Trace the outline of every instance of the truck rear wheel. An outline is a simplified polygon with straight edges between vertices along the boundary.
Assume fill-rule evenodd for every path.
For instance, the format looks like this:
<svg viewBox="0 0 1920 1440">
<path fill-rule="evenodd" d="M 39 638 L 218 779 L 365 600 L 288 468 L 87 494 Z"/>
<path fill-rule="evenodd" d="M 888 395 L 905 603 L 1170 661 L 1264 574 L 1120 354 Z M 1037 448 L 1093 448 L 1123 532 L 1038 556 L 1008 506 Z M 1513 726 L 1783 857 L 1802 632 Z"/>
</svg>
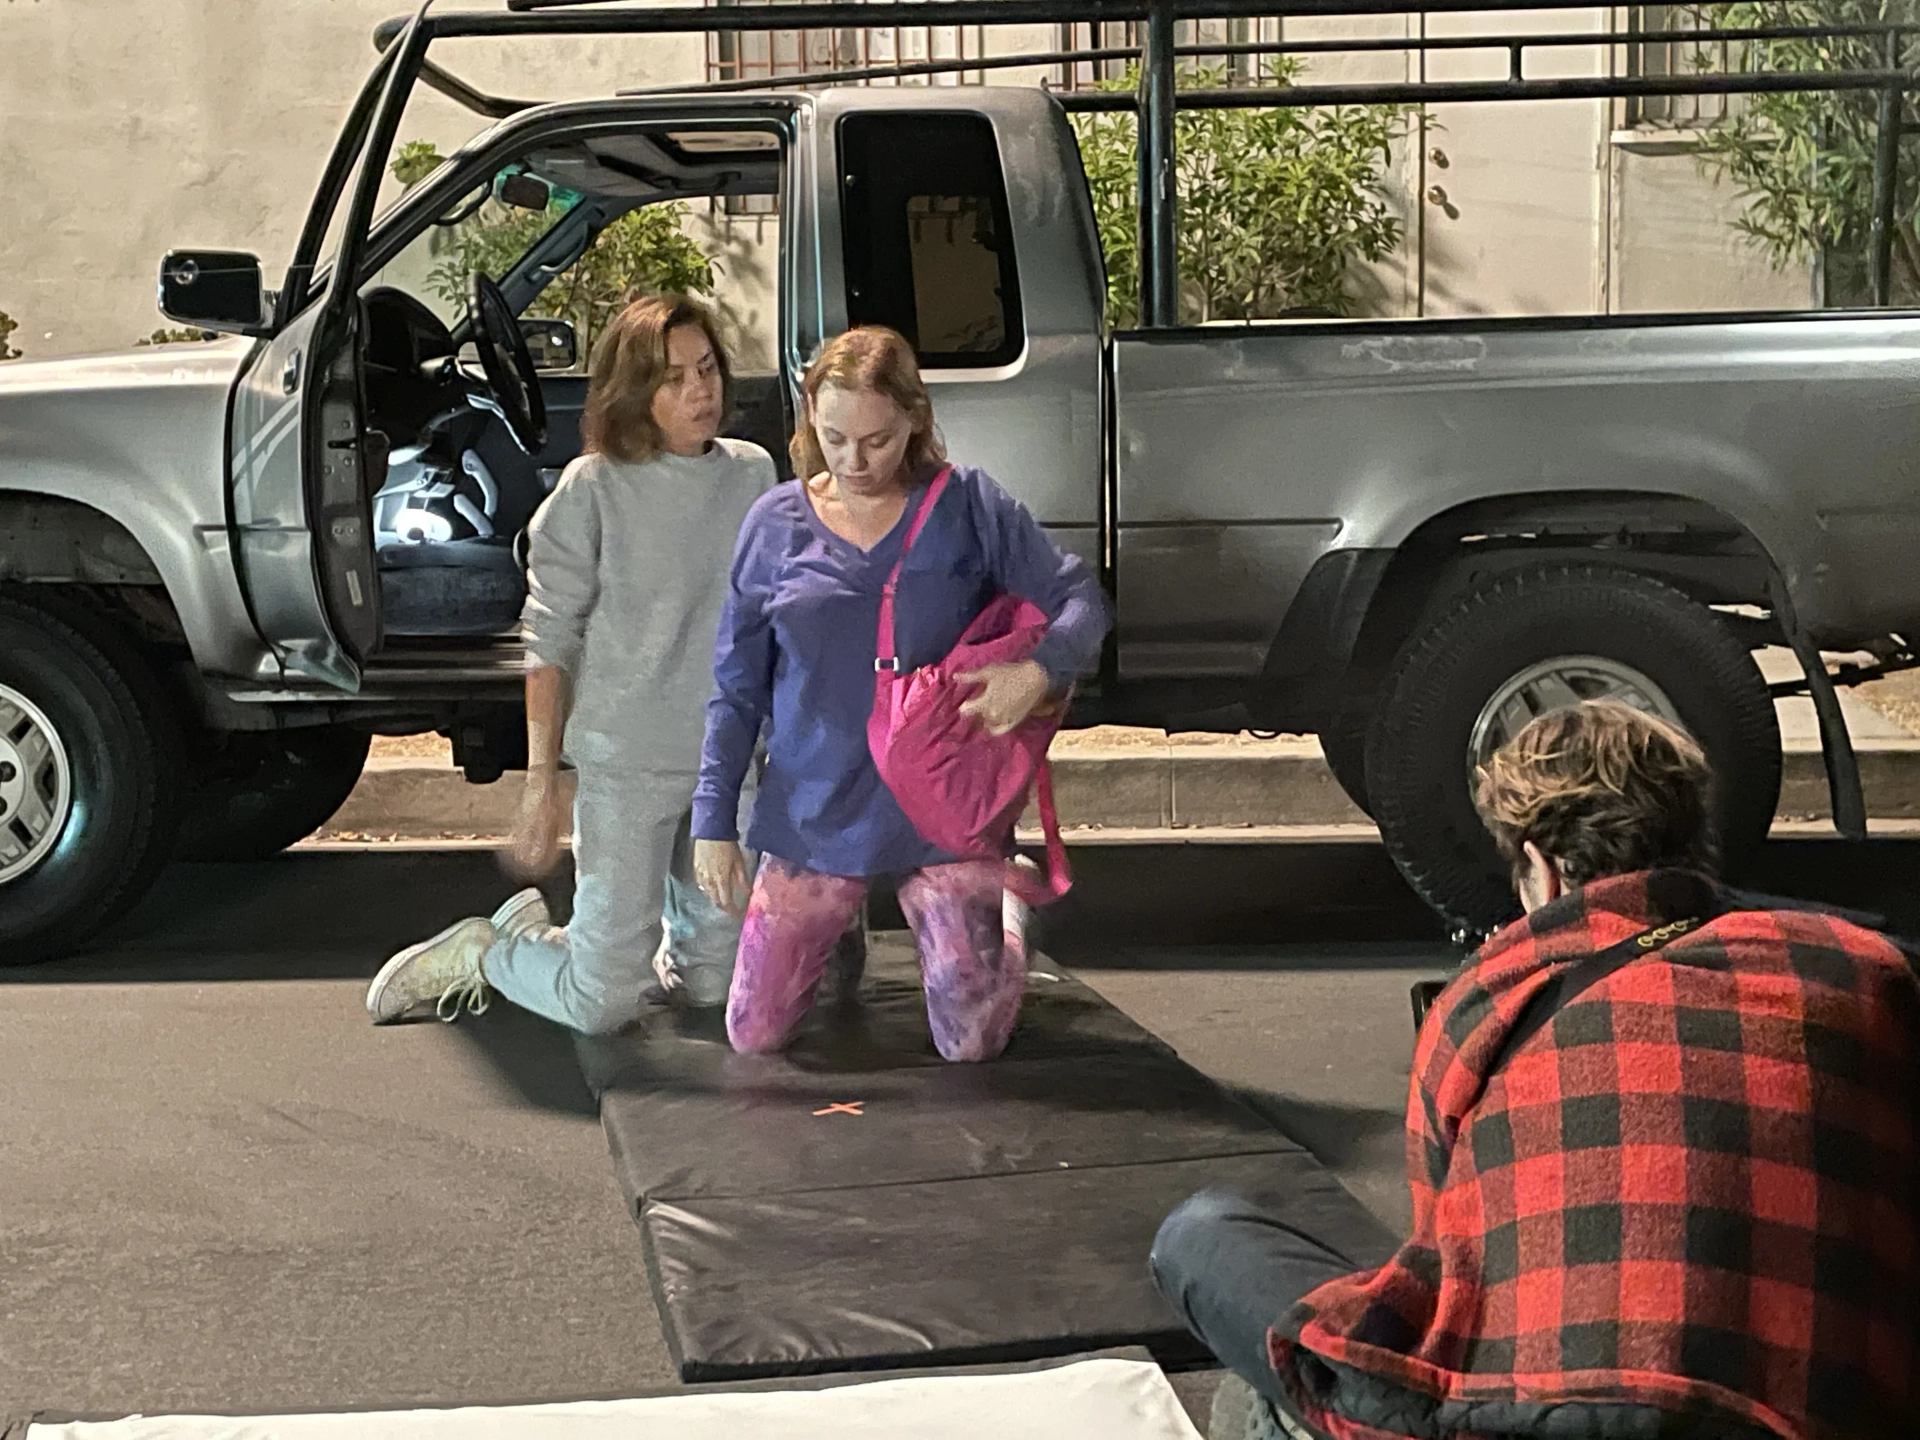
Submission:
<svg viewBox="0 0 1920 1440">
<path fill-rule="evenodd" d="M 209 762 L 190 800 L 176 853 L 188 861 L 248 861 L 269 858 L 316 831 L 339 810 L 360 778 L 370 746 L 369 734 L 334 725 L 272 732 L 243 732 L 227 736 Z"/>
<path fill-rule="evenodd" d="M 81 607 L 49 597 L 28 601 L 0 593 L 0 826 L 0 965 L 18 966 L 50 959 L 77 946 L 120 915 L 144 894 L 171 850 L 179 815 L 180 746 L 173 711 L 142 657 L 107 624 Z"/>
<path fill-rule="evenodd" d="M 1366 775 L 1369 795 L 1386 847 L 1412 888 L 1452 923 L 1482 933 L 1519 914 L 1506 868 L 1473 807 L 1473 771 L 1535 715 L 1586 699 L 1614 698 L 1678 722 L 1701 743 L 1716 776 L 1715 808 L 1725 865 L 1735 874 L 1763 844 L 1778 804 L 1782 745 L 1770 692 L 1749 652 L 1713 612 L 1672 587 L 1630 571 L 1569 564 L 1511 573 L 1463 595 L 1401 653 L 1369 732 Z"/>
</svg>

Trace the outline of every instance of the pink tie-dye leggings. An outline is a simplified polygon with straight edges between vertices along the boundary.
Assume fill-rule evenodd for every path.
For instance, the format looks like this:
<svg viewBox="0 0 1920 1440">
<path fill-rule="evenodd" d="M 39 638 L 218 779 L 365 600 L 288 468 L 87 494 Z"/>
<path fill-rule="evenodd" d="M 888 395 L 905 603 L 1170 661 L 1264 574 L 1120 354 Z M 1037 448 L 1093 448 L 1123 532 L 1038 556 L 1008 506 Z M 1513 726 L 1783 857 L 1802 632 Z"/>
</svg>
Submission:
<svg viewBox="0 0 1920 1440">
<path fill-rule="evenodd" d="M 1026 981 L 1026 952 L 1019 926 L 1003 919 L 1003 862 L 976 860 L 927 867 L 908 876 L 899 886 L 899 902 L 916 939 L 931 1034 L 940 1056 L 951 1061 L 984 1061 L 999 1055 L 1012 1035 Z M 760 863 L 745 918 L 727 1008 L 728 1035 L 736 1051 L 761 1052 L 781 1049 L 805 1017 L 835 946 L 859 910 L 867 889 L 865 880 L 820 874 L 768 854 Z"/>
</svg>

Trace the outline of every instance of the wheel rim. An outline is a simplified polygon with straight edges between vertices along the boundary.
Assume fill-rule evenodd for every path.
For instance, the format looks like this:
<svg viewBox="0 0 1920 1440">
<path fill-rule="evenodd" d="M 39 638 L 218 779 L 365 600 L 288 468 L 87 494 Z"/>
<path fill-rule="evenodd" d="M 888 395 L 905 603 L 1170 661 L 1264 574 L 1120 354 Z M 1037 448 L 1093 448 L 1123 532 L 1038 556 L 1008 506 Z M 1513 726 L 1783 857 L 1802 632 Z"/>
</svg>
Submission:
<svg viewBox="0 0 1920 1440">
<path fill-rule="evenodd" d="M 1467 757 L 1470 787 L 1497 750 L 1538 717 L 1589 700 L 1607 699 L 1623 703 L 1685 728 L 1677 711 L 1663 690 L 1645 674 L 1621 662 L 1598 656 L 1555 656 L 1515 674 L 1493 693 L 1477 718 L 1470 735 Z"/>
<path fill-rule="evenodd" d="M 0 684 L 0 886 L 30 873 L 58 843 L 73 810 L 71 769 L 63 740 L 44 712 L 17 691 Z"/>
</svg>

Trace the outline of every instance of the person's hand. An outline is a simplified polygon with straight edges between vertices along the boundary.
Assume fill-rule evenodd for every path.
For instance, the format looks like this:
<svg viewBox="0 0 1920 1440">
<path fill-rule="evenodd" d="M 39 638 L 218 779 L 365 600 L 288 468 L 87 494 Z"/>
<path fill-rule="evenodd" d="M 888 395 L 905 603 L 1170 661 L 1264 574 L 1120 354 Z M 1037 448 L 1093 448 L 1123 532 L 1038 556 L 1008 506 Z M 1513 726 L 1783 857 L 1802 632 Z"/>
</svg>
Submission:
<svg viewBox="0 0 1920 1440">
<path fill-rule="evenodd" d="M 1008 733 L 1030 717 L 1046 700 L 1051 681 L 1045 669 L 1032 659 L 1008 664 L 991 665 L 955 676 L 961 683 L 980 684 L 980 690 L 960 706 L 960 713 L 978 720 L 990 734 L 998 736 Z"/>
<path fill-rule="evenodd" d="M 744 914 L 749 884 L 748 869 L 744 852 L 735 841 L 695 839 L 693 860 L 696 883 L 710 901 L 729 915 L 739 916 Z"/>
<path fill-rule="evenodd" d="M 562 784 L 556 772 L 548 770 L 535 770 L 528 773 L 513 834 L 503 858 L 506 870 L 516 879 L 530 883 L 551 875 L 558 865 L 561 837 L 568 823 L 568 809 Z"/>
</svg>

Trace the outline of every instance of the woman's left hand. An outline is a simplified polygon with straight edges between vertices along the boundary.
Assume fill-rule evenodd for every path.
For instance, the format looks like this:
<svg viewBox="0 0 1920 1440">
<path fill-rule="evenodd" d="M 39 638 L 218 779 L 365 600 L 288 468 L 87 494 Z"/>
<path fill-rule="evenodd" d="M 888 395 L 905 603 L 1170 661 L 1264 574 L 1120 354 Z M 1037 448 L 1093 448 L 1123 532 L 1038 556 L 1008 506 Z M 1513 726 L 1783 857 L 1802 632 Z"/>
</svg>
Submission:
<svg viewBox="0 0 1920 1440">
<path fill-rule="evenodd" d="M 1047 671 L 1033 659 L 1013 663 L 991 665 L 955 676 L 962 683 L 979 684 L 982 689 L 960 706 L 960 713 L 978 719 L 991 735 L 1005 735 L 1029 718 L 1046 700 L 1051 684 Z"/>
</svg>

